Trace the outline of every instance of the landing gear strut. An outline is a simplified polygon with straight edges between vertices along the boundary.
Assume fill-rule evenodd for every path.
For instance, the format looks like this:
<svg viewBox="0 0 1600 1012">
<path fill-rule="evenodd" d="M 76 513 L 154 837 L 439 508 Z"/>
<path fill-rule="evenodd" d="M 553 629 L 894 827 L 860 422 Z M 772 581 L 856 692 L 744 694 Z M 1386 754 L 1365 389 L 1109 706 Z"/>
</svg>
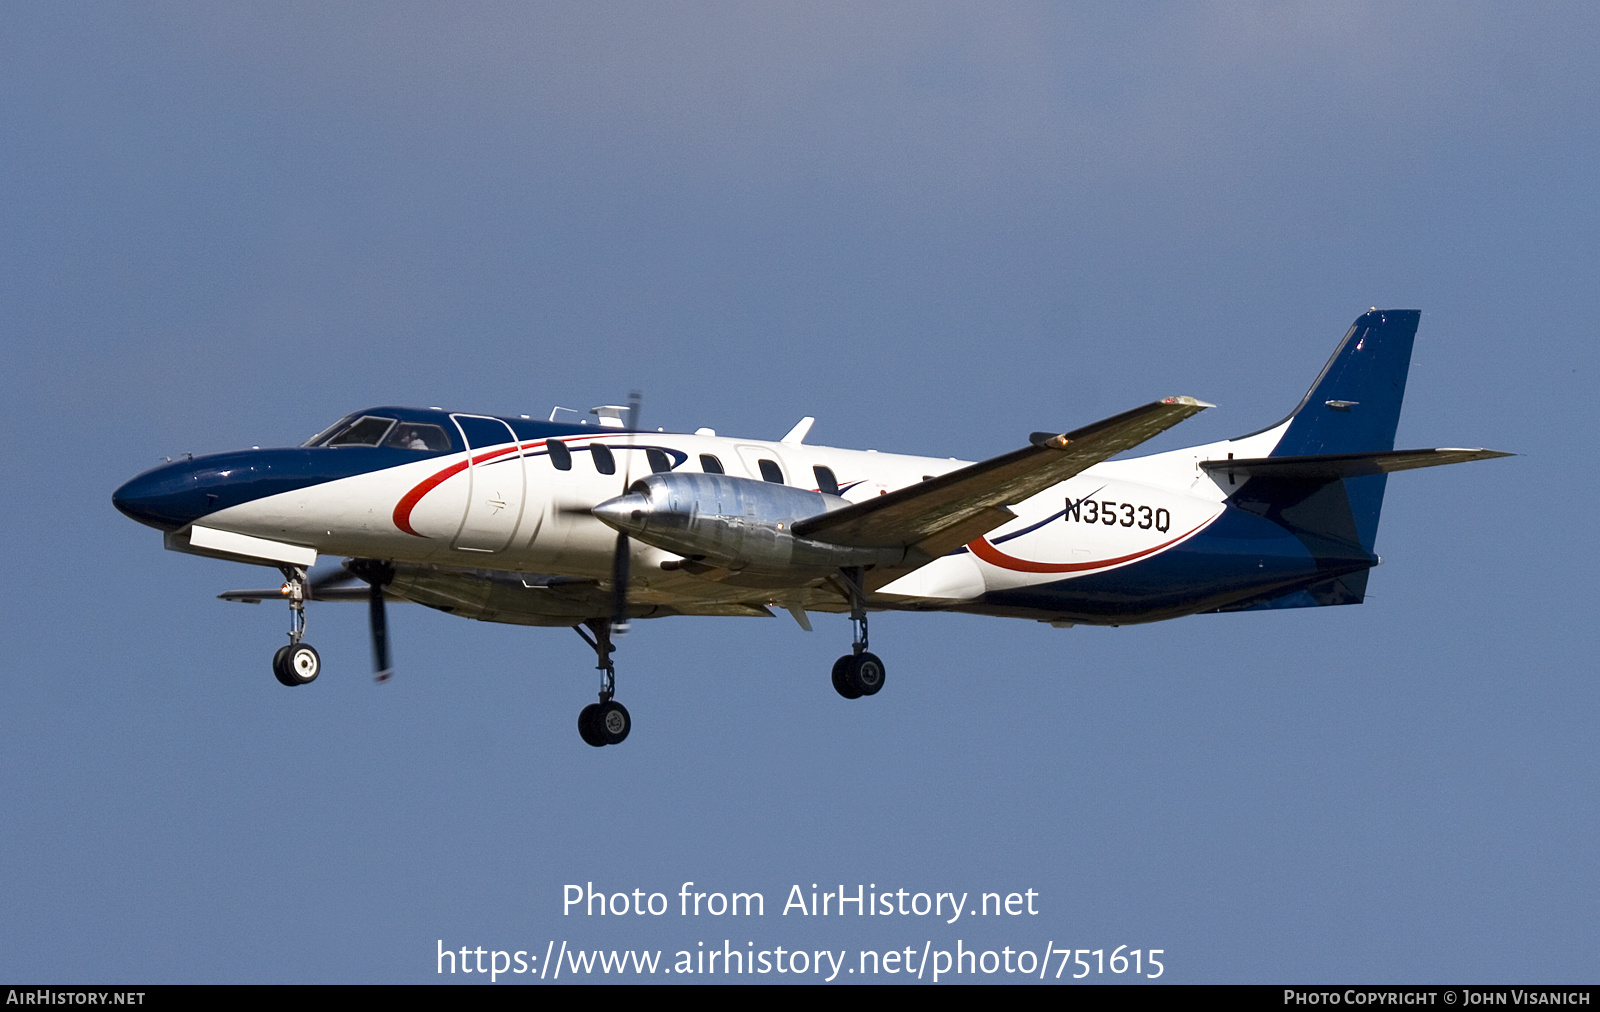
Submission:
<svg viewBox="0 0 1600 1012">
<path fill-rule="evenodd" d="M 852 653 L 839 658 L 832 669 L 832 683 L 838 693 L 849 700 L 876 694 L 882 687 L 885 676 L 884 665 L 880 658 L 868 651 L 868 624 L 863 577 L 864 573 L 861 567 L 842 568 L 839 573 L 849 597 L 853 636 Z"/>
<path fill-rule="evenodd" d="M 281 592 L 289 599 L 291 610 L 291 629 L 288 634 L 290 642 L 275 653 L 272 664 L 274 675 L 281 684 L 292 687 L 312 683 L 320 674 L 320 657 L 315 649 L 302 641 L 306 624 L 304 605 L 309 593 L 306 571 L 300 567 L 280 566 L 286 580 Z"/>
<path fill-rule="evenodd" d="M 625 740 L 631 729 L 631 718 L 626 708 L 613 699 L 615 691 L 615 672 L 612 658 L 612 622 L 608 619 L 593 619 L 585 622 L 589 632 L 579 625 L 573 628 L 597 653 L 597 667 L 602 673 L 599 701 L 588 705 L 580 711 L 578 722 L 579 735 L 584 742 L 595 747 L 618 744 Z"/>
</svg>

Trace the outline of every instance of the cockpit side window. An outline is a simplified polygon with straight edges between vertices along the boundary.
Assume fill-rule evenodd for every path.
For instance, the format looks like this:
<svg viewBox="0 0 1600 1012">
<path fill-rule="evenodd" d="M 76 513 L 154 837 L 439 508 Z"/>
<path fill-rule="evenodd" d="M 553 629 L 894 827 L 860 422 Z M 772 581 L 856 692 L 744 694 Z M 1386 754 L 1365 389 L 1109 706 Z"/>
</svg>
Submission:
<svg viewBox="0 0 1600 1012">
<path fill-rule="evenodd" d="M 383 442 L 384 446 L 411 450 L 441 452 L 450 450 L 451 446 L 449 439 L 442 427 L 434 424 L 410 422 L 399 422 Z"/>
<path fill-rule="evenodd" d="M 383 442 L 385 436 L 395 424 L 395 419 L 372 416 L 362 416 L 329 438 L 321 445 L 332 446 L 376 446 Z"/>
</svg>

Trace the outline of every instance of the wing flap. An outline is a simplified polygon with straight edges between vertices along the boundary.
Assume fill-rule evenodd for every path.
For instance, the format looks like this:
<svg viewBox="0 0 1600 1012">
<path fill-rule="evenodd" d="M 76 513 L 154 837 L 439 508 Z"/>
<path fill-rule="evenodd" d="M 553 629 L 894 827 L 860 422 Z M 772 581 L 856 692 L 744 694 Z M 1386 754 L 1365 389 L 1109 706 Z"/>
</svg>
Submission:
<svg viewBox="0 0 1600 1012">
<path fill-rule="evenodd" d="M 1169 397 L 1063 434 L 1034 433 L 1029 446 L 794 524 L 794 535 L 854 547 L 908 547 L 921 544 L 934 558 L 1002 524 L 1013 517 L 1005 505 L 1022 501 L 1152 437 L 1211 405 L 1189 397 Z M 945 534 L 961 538 L 942 551 L 932 551 L 949 539 Z"/>
</svg>

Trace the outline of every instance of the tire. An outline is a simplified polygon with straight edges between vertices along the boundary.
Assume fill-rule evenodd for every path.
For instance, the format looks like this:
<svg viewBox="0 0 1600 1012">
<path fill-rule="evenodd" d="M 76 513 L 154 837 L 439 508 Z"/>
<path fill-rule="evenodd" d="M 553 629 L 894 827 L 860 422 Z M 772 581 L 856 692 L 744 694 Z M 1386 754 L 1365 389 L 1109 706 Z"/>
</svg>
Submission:
<svg viewBox="0 0 1600 1012">
<path fill-rule="evenodd" d="M 853 684 L 849 678 L 848 669 L 854 659 L 852 655 L 845 655 L 836 661 L 832 670 L 832 684 L 839 695 L 847 699 L 858 699 L 862 694 Z"/>
<path fill-rule="evenodd" d="M 595 720 L 595 725 L 604 744 L 611 745 L 619 744 L 626 739 L 631 729 L 631 718 L 626 708 L 621 704 L 613 700 L 600 704 Z"/>
<path fill-rule="evenodd" d="M 578 728 L 581 739 L 587 744 L 596 747 L 603 747 L 606 743 L 600 734 L 598 716 L 600 704 L 596 703 L 590 703 L 582 709 L 578 717 Z"/>
<path fill-rule="evenodd" d="M 272 669 L 274 676 L 279 683 L 288 687 L 293 687 L 301 683 L 291 679 L 286 670 L 284 662 L 286 654 L 290 651 L 290 645 L 285 644 L 275 652 L 272 662 Z"/>
<path fill-rule="evenodd" d="M 308 644 L 302 643 L 288 647 L 278 666 L 284 674 L 282 680 L 287 679 L 286 684 L 297 685 L 305 685 L 315 681 L 320 673 L 320 658 L 316 650 Z"/>
<path fill-rule="evenodd" d="M 863 653 L 853 658 L 848 670 L 848 678 L 853 688 L 864 696 L 874 695 L 882 688 L 885 678 L 885 668 L 880 658 L 871 653 Z"/>
</svg>

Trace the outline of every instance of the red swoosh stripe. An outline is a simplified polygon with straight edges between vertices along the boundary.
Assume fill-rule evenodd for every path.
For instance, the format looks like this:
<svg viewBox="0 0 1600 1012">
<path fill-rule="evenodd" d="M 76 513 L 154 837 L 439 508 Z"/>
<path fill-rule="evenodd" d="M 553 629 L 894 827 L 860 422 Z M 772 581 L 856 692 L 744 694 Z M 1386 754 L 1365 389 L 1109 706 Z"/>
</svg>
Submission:
<svg viewBox="0 0 1600 1012">
<path fill-rule="evenodd" d="M 392 514 L 392 521 L 398 529 L 414 536 L 427 538 L 410 527 L 411 512 L 424 496 L 448 479 L 466 468 L 469 462 L 462 460 L 429 477 L 411 489 L 399 500 Z M 545 444 L 546 440 L 537 440 L 526 443 L 510 445 L 472 458 L 470 462 L 476 464 L 522 449 L 526 450 Z M 597 433 L 592 435 L 583 435 L 567 438 L 568 443 L 599 438 L 604 434 Z"/>
<path fill-rule="evenodd" d="M 984 538 L 980 538 L 968 544 L 967 548 L 978 558 L 995 566 L 1015 571 L 1033 573 L 1056 573 L 1079 572 L 1103 568 L 1128 562 L 1150 555 L 1185 539 L 1209 524 L 1210 519 L 1189 531 L 1157 546 L 1121 557 L 1080 563 L 1045 563 L 1020 559 L 1000 551 Z"/>
<path fill-rule="evenodd" d="M 414 487 L 401 497 L 393 512 L 392 521 L 399 530 L 417 537 L 427 537 L 413 530 L 410 523 L 411 512 L 425 495 L 448 479 L 468 467 L 469 461 L 464 459 L 436 473 Z M 518 450 L 518 445 L 511 445 L 471 458 L 470 463 L 477 464 Z"/>
</svg>

